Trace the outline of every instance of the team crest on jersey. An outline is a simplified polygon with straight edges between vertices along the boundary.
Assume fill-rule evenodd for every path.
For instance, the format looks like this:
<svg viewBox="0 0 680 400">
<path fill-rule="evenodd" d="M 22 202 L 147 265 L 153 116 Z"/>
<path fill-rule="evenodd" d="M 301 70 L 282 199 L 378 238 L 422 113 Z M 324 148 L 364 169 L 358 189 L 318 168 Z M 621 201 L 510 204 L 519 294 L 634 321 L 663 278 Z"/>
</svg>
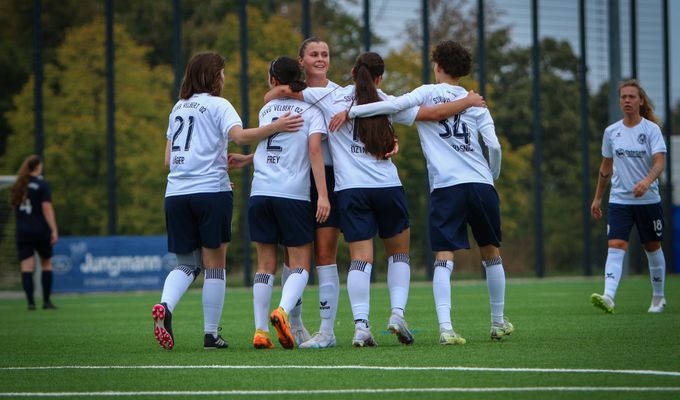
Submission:
<svg viewBox="0 0 680 400">
<path fill-rule="evenodd" d="M 638 136 L 637 140 L 639 144 L 645 144 L 647 140 L 646 136 L 647 135 L 643 133 Z"/>
</svg>

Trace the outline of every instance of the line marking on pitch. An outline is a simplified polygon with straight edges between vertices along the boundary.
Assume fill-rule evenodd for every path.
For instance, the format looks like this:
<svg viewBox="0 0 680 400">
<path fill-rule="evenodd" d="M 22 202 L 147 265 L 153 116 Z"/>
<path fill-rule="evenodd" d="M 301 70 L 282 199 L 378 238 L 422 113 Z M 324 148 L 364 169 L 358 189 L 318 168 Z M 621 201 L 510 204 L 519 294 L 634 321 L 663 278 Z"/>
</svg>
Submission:
<svg viewBox="0 0 680 400">
<path fill-rule="evenodd" d="M 580 386 L 568 387 L 558 386 L 554 387 L 483 387 L 458 388 L 454 387 L 444 388 L 422 388 L 358 389 L 288 390 L 252 390 L 198 391 L 116 391 L 80 392 L 0 392 L 0 397 L 84 397 L 107 396 L 196 396 L 255 395 L 259 396 L 276 395 L 306 395 L 329 394 L 367 394 L 390 393 L 484 393 L 507 392 L 680 392 L 680 387 L 600 387 Z"/>
<path fill-rule="evenodd" d="M 544 368 L 507 368 L 485 367 L 465 367 L 461 366 L 441 367 L 428 366 L 424 367 L 410 366 L 383 366 L 349 365 L 330 366 L 324 365 L 196 365 L 79 365 L 56 365 L 52 366 L 0 367 L 0 371 L 19 371 L 26 370 L 30 371 L 39 370 L 100 369 L 104 370 L 125 369 L 232 369 L 240 370 L 255 369 L 268 369 L 284 367 L 288 369 L 315 370 L 349 370 L 408 371 L 453 371 L 474 372 L 545 373 L 591 373 L 637 375 L 647 375 L 680 377 L 680 372 L 674 371 L 650 370 L 604 369 Z"/>
</svg>

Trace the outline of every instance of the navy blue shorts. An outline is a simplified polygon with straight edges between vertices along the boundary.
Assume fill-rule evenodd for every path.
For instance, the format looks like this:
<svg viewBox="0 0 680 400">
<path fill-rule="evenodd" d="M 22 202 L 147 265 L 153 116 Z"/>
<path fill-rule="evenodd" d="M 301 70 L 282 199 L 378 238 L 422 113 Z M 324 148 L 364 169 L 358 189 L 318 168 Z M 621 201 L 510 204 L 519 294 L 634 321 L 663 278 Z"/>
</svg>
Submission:
<svg viewBox="0 0 680 400">
<path fill-rule="evenodd" d="M 202 193 L 165 197 L 165 212 L 168 237 L 168 251 L 175 253 L 189 253 L 198 248 L 204 247 L 214 249 L 219 248 L 221 244 L 231 242 L 231 225 L 233 206 L 233 193 L 229 192 Z"/>
<path fill-rule="evenodd" d="M 371 239 L 378 233 L 381 238 L 390 238 L 402 232 L 409 227 L 409 217 L 406 196 L 403 186 L 383 188 L 359 188 L 342 190 L 337 193 L 340 216 L 340 226 L 346 242 L 353 242 Z"/>
<path fill-rule="evenodd" d="M 277 244 L 292 247 L 300 246 L 312 242 L 314 238 L 314 214 L 308 201 L 268 196 L 250 196 L 248 203 L 248 217 L 251 240 L 258 243 Z"/>
<path fill-rule="evenodd" d="M 53 252 L 53 248 L 50 242 L 50 237 L 39 239 L 21 239 L 16 242 L 18 258 L 21 261 L 34 256 L 34 253 L 37 252 L 41 259 L 48 259 L 52 258 Z"/>
<path fill-rule="evenodd" d="M 645 243 L 662 241 L 663 237 L 663 228 L 664 224 L 662 207 L 660 203 L 640 205 L 630 205 L 609 203 L 608 208 L 608 218 L 607 232 L 608 240 L 617 239 L 628 241 L 633 224 L 637 227 L 641 243 Z"/>
<path fill-rule="evenodd" d="M 331 227 L 336 228 L 340 228 L 340 219 L 338 205 L 337 196 L 334 190 L 335 185 L 334 170 L 332 166 L 325 166 L 325 175 L 327 192 L 331 209 L 327 220 L 321 223 L 315 221 L 315 228 Z M 314 215 L 316 215 L 318 197 L 318 193 L 314 179 L 313 172 L 310 174 L 311 184 L 311 189 L 310 194 L 311 200 L 311 204 Z"/>
<path fill-rule="evenodd" d="M 498 194 L 492 185 L 479 183 L 467 183 L 436 189 L 430 194 L 429 222 L 432 251 L 453 251 L 470 248 L 467 232 L 467 226 L 470 225 L 474 237 L 479 247 L 490 245 L 500 248 L 501 236 L 501 230 L 500 207 Z"/>
</svg>

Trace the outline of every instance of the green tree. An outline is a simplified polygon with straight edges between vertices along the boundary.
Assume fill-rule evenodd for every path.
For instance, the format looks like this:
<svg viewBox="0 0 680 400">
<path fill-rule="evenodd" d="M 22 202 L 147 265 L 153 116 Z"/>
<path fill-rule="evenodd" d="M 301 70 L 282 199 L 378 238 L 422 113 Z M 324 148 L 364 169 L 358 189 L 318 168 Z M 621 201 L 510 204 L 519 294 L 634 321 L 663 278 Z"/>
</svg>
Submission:
<svg viewBox="0 0 680 400">
<path fill-rule="evenodd" d="M 107 230 L 106 148 L 105 31 L 102 19 L 98 18 L 91 23 L 68 32 L 63 43 L 57 50 L 55 61 L 45 66 L 44 109 L 46 174 L 53 187 L 55 205 L 60 227 L 60 233 L 64 235 L 88 235 L 105 234 Z M 164 177 L 163 156 L 168 116 L 159 110 L 169 110 L 171 105 L 167 95 L 172 82 L 171 70 L 162 66 L 150 69 L 145 58 L 149 49 L 136 45 L 122 26 L 116 25 L 114 31 L 115 38 L 116 150 L 118 217 L 119 233 L 124 234 L 138 234 L 161 233 L 164 229 L 163 205 Z M 9 113 L 8 118 L 13 131 L 8 144 L 7 162 L 15 170 L 26 155 L 33 151 L 33 77 L 14 99 L 15 111 Z"/>
</svg>

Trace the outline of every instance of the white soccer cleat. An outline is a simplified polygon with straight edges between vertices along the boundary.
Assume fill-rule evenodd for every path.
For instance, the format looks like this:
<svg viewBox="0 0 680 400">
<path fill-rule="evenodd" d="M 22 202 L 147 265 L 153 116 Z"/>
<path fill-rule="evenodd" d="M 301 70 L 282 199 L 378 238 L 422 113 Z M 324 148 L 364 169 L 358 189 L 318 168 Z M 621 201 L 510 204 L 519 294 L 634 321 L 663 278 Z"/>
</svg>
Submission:
<svg viewBox="0 0 680 400">
<path fill-rule="evenodd" d="M 649 313 L 660 313 L 664 311 L 666 303 L 665 297 L 655 296 L 652 299 L 652 301 L 648 310 Z"/>
<path fill-rule="evenodd" d="M 490 332 L 490 336 L 492 340 L 500 341 L 505 337 L 511 335 L 514 331 L 514 326 L 511 322 L 504 318 L 502 323 L 492 323 Z"/>
<path fill-rule="evenodd" d="M 594 306 L 601 309 L 606 313 L 613 313 L 615 305 L 613 299 L 607 295 L 601 295 L 594 292 L 591 296 L 591 301 Z"/>
<path fill-rule="evenodd" d="M 466 340 L 463 338 L 452 329 L 450 330 L 446 329 L 442 329 L 440 332 L 439 344 L 444 345 L 462 345 L 466 343 Z"/>
<path fill-rule="evenodd" d="M 396 314 L 391 314 L 388 324 L 388 329 L 391 333 L 396 334 L 398 339 L 400 343 L 408 345 L 413 344 L 414 338 L 412 334 L 408 328 L 407 324 L 404 318 Z"/>
<path fill-rule="evenodd" d="M 294 338 L 296 343 L 300 344 L 310 340 L 311 336 L 307 330 L 304 326 L 291 326 L 291 332 Z"/>
<path fill-rule="evenodd" d="M 336 346 L 336 341 L 334 333 L 316 332 L 310 339 L 306 341 L 301 343 L 298 347 L 301 349 L 318 349 L 334 347 Z"/>
<path fill-rule="evenodd" d="M 364 328 L 356 327 L 354 336 L 351 344 L 355 347 L 373 347 L 378 346 L 374 339 L 369 328 Z"/>
</svg>

